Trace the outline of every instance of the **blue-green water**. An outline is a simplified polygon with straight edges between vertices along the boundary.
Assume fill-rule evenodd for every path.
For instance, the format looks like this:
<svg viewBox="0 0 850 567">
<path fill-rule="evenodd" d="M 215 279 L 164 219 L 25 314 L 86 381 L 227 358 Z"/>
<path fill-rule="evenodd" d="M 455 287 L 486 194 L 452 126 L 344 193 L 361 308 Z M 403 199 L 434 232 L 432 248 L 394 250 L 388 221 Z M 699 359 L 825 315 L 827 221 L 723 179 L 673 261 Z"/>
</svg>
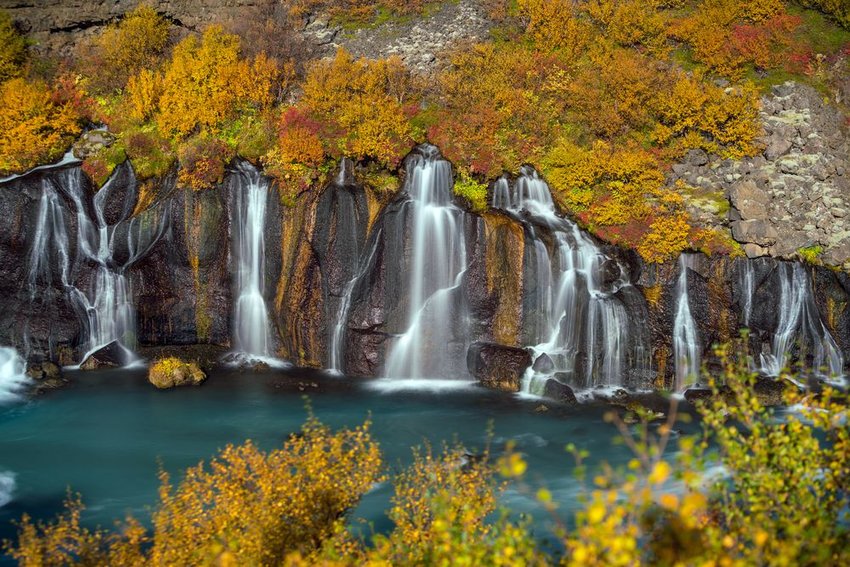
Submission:
<svg viewBox="0 0 850 567">
<path fill-rule="evenodd" d="M 549 411 L 539 411 L 541 403 L 475 387 L 450 387 L 452 382 L 436 382 L 434 390 L 386 388 L 387 381 L 356 381 L 296 371 L 249 375 L 238 371 L 217 371 L 202 387 L 159 391 L 146 383 L 144 369 L 70 373 L 73 383 L 67 388 L 21 403 L 0 407 L 0 476 L 15 478 L 11 501 L 0 508 L 0 539 L 15 536 L 12 521 L 25 512 L 35 517 L 52 517 L 59 509 L 68 489 L 82 494 L 87 510 L 83 520 L 90 525 L 110 526 L 130 513 L 144 520 L 156 499 L 158 468 L 176 473 L 214 455 L 223 446 L 250 438 L 266 449 L 278 447 L 306 418 L 306 395 L 315 414 L 331 427 L 354 426 L 371 416 L 374 431 L 391 471 L 411 460 L 411 447 L 427 441 L 436 446 L 457 440 L 473 453 L 485 447 L 489 440 L 496 453 L 511 439 L 529 462 L 528 480 L 532 490 L 510 488 L 502 501 L 515 511 L 535 514 L 540 533 L 547 531 L 547 515 L 534 503 L 533 486 L 547 485 L 567 517 L 578 505 L 579 483 L 573 478 L 573 460 L 563 449 L 568 442 L 591 451 L 590 468 L 600 461 L 623 463 L 632 457 L 627 448 L 615 443 L 616 428 L 603 419 L 608 406 L 586 405 L 569 408 L 547 403 Z M 387 482 L 367 495 L 355 513 L 381 531 L 390 525 L 384 514 L 393 489 Z"/>
</svg>

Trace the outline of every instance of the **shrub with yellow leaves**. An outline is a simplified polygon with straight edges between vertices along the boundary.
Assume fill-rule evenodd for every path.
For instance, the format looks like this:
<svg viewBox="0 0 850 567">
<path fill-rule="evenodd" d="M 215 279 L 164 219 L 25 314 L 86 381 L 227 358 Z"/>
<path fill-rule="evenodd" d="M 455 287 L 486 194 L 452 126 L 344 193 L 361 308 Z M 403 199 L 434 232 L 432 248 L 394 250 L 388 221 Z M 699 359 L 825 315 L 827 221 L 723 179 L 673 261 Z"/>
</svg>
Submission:
<svg viewBox="0 0 850 567">
<path fill-rule="evenodd" d="M 93 92 L 102 93 L 123 89 L 130 77 L 143 69 L 152 70 L 158 68 L 169 42 L 169 23 L 150 6 L 142 4 L 130 11 L 116 24 L 108 26 L 104 32 L 82 45 L 78 59 L 81 72 L 89 78 L 91 88 Z"/>
<path fill-rule="evenodd" d="M 55 101 L 55 94 L 45 83 L 38 81 L 28 81 L 22 78 L 15 78 L 0 84 L 0 176 L 23 171 L 29 168 L 56 160 L 67 150 L 73 140 L 81 131 L 81 118 L 72 104 Z"/>
<path fill-rule="evenodd" d="M 304 85 L 304 93 L 301 104 L 319 124 L 332 156 L 346 155 L 360 159 L 370 157 L 390 167 L 397 165 L 414 143 L 408 110 L 418 102 L 418 89 L 400 59 L 396 57 L 376 60 L 356 59 L 341 48 L 332 60 L 318 61 L 310 67 Z"/>
<path fill-rule="evenodd" d="M 20 76 L 23 72 L 23 68 L 27 58 L 27 42 L 23 35 L 17 29 L 8 13 L 0 9 L 0 83 L 11 78 Z"/>
<path fill-rule="evenodd" d="M 179 140 L 199 131 L 215 134 L 220 133 L 226 122 L 245 112 L 261 110 L 272 103 L 274 99 L 273 91 L 277 78 L 277 68 L 274 62 L 261 54 L 251 61 L 240 58 L 240 41 L 238 36 L 225 33 L 220 26 L 209 26 L 200 38 L 190 35 L 176 46 L 171 60 L 166 66 L 162 81 L 162 88 L 157 107 L 156 120 L 159 130 Z"/>
<path fill-rule="evenodd" d="M 355 505 L 363 494 L 382 478 L 380 451 L 372 437 L 368 421 L 361 426 L 334 432 L 311 416 L 298 434 L 293 434 L 280 449 L 264 452 L 249 441 L 239 446 L 228 446 L 206 466 L 202 463 L 188 470 L 179 485 L 173 487 L 166 472 L 161 473 L 160 501 L 153 514 L 153 529 L 149 533 L 132 518 L 115 534 L 85 528 L 80 523 L 81 502 L 76 498 L 69 498 L 65 513 L 51 523 L 34 523 L 25 516 L 21 523 L 19 540 L 15 546 L 7 542 L 6 549 L 21 565 L 150 565 L 157 566 L 211 564 L 279 565 L 288 554 L 297 552 L 308 557 L 319 550 L 325 541 L 341 531 L 344 513 Z"/>
</svg>

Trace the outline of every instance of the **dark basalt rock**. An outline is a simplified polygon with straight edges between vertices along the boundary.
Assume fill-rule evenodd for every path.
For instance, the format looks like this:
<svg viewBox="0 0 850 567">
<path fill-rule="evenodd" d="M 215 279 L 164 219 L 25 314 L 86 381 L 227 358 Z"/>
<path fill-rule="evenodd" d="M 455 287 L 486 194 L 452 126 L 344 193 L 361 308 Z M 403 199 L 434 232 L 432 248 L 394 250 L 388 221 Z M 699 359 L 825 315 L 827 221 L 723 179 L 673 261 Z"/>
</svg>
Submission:
<svg viewBox="0 0 850 567">
<path fill-rule="evenodd" d="M 578 403 L 573 390 L 567 385 L 562 383 L 555 379 L 550 379 L 545 383 L 544 390 L 544 397 L 569 405 L 573 405 Z"/>
<path fill-rule="evenodd" d="M 113 341 L 92 353 L 81 363 L 80 368 L 83 370 L 92 370 L 121 367 L 127 363 L 127 349 L 121 345 L 118 341 Z"/>
<path fill-rule="evenodd" d="M 698 402 L 709 399 L 713 396 L 712 389 L 696 387 L 692 387 L 687 389 L 683 394 L 686 401 L 691 404 L 695 404 Z"/>
<path fill-rule="evenodd" d="M 755 383 L 754 390 L 759 401 L 765 406 L 778 406 L 784 404 L 783 395 L 786 385 L 781 381 L 776 379 L 765 377 L 759 377 Z"/>
<path fill-rule="evenodd" d="M 531 364 L 531 355 L 524 349 L 509 347 L 491 343 L 477 342 L 470 346 L 467 356 L 468 371 L 485 386 L 493 389 L 511 392 L 518 392 L 521 387 L 522 378 L 525 371 Z"/>
<path fill-rule="evenodd" d="M 554 370 L 554 363 L 548 355 L 544 353 L 537 357 L 533 364 L 533 370 L 536 372 L 545 374 L 550 372 Z"/>
<path fill-rule="evenodd" d="M 117 166 L 103 187 L 98 190 L 94 197 L 94 201 L 101 212 L 105 225 L 112 226 L 129 218 L 135 209 L 138 199 L 138 185 L 135 173 L 129 161 L 125 161 Z"/>
</svg>

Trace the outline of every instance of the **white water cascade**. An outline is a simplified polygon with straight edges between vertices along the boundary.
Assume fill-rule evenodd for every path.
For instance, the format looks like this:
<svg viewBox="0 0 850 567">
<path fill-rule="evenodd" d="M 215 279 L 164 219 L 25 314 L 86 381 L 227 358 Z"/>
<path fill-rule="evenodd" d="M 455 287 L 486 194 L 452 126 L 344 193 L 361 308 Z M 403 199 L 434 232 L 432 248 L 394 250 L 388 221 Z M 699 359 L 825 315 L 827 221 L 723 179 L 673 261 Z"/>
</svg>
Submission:
<svg viewBox="0 0 850 567">
<path fill-rule="evenodd" d="M 346 325 L 351 306 L 351 302 L 354 289 L 359 280 L 365 275 L 371 265 L 378 246 L 381 235 L 378 231 L 366 257 L 360 261 L 359 266 L 355 274 L 347 283 L 340 301 L 340 305 L 336 317 L 330 343 L 330 365 L 328 369 L 331 373 L 339 374 L 343 373 L 343 365 L 344 345 Z"/>
<path fill-rule="evenodd" d="M 755 279 L 753 261 L 748 259 L 745 262 L 745 266 L 742 278 L 742 285 L 744 292 L 744 299 L 742 307 L 743 313 L 743 324 L 745 328 L 749 328 L 752 311 L 752 306 L 753 296 L 755 292 L 754 279 Z"/>
<path fill-rule="evenodd" d="M 239 163 L 237 171 L 238 185 L 235 198 L 236 212 L 234 220 L 235 232 L 235 253 L 238 264 L 236 275 L 236 298 L 234 318 L 234 341 L 237 350 L 246 354 L 264 357 L 270 354 L 269 324 L 264 295 L 264 282 L 265 246 L 264 239 L 265 219 L 269 185 L 268 180 L 251 164 L 243 161 Z"/>
<path fill-rule="evenodd" d="M 25 388 L 29 380 L 25 375 L 26 365 L 23 359 L 16 350 L 9 347 L 0 347 L 0 405 L 16 401 L 20 399 L 20 391 Z M 0 498 L 2 498 L 2 493 L 0 493 Z"/>
<path fill-rule="evenodd" d="M 127 231 L 128 247 L 132 255 L 124 265 L 118 265 L 113 258 L 115 230 L 107 225 L 103 217 L 104 197 L 108 184 L 97 193 L 88 207 L 81 169 L 69 168 L 43 179 L 41 196 L 29 258 L 28 287 L 34 301 L 39 281 L 50 285 L 53 274 L 58 272 L 61 283 L 69 297 L 83 316 L 86 338 L 84 342 L 85 353 L 83 360 L 94 351 L 116 340 L 124 350 L 124 364 L 136 359 L 131 349 L 135 346 L 135 309 L 133 304 L 131 285 L 124 269 L 142 253 L 139 247 L 140 229 Z M 77 237 L 76 264 L 88 262 L 96 266 L 88 286 L 81 290 L 71 279 L 71 249 L 60 197 L 60 191 L 72 202 L 76 216 Z M 162 234 L 164 223 L 159 223 L 154 241 Z M 94 213 L 94 220 L 90 213 L 90 208 Z"/>
<path fill-rule="evenodd" d="M 803 264 L 797 263 L 780 262 L 778 269 L 778 275 L 780 280 L 779 321 L 773 340 L 771 353 L 763 353 L 761 359 L 763 372 L 770 376 L 778 376 L 788 365 L 791 351 L 796 342 L 811 349 L 812 370 L 818 375 L 830 377 L 841 376 L 843 371 L 843 356 L 833 337 L 822 320 L 815 302 L 810 278 Z"/>
<path fill-rule="evenodd" d="M 679 258 L 679 275 L 676 287 L 676 312 L 673 331 L 673 341 L 675 364 L 675 378 L 674 391 L 681 392 L 699 380 L 701 350 L 695 322 L 691 312 L 688 291 L 688 271 L 694 269 L 696 261 L 696 254 L 682 253 Z"/>
<path fill-rule="evenodd" d="M 629 323 L 625 307 L 615 294 L 630 283 L 619 265 L 604 254 L 599 247 L 572 222 L 557 215 L 549 187 L 532 168 L 524 168 L 513 187 L 503 177 L 494 186 L 492 206 L 505 211 L 524 225 L 533 247 L 533 274 L 530 286 L 536 319 L 527 331 L 536 358 L 547 355 L 553 364 L 527 370 L 522 391 L 541 396 L 548 380 L 558 373 L 566 373 L 573 386 L 580 388 L 622 385 L 624 381 L 629 334 Z M 603 282 L 603 265 L 610 261 L 620 271 L 614 281 Z M 551 252 L 540 232 L 545 231 L 552 235 Z"/>
<path fill-rule="evenodd" d="M 386 361 L 385 377 L 410 379 L 444 377 L 448 375 L 454 324 L 466 317 L 455 308 L 455 296 L 467 267 L 467 253 L 464 235 L 464 212 L 453 204 L 453 181 L 451 165 L 441 157 L 436 147 L 425 145 L 408 158 L 405 191 L 410 200 L 407 204 L 412 231 L 410 235 L 410 257 L 407 311 L 408 327 L 392 346 Z"/>
</svg>

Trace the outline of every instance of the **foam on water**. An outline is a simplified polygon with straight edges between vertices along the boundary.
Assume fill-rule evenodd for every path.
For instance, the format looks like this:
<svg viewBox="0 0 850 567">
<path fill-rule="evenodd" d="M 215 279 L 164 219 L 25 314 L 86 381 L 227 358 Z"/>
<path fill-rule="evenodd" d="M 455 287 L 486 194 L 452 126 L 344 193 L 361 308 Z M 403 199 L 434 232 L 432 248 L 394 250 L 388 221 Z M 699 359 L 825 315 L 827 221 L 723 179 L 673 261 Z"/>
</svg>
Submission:
<svg viewBox="0 0 850 567">
<path fill-rule="evenodd" d="M 0 471 L 0 507 L 4 506 L 13 500 L 13 494 L 16 486 L 14 473 L 7 471 Z"/>
</svg>

